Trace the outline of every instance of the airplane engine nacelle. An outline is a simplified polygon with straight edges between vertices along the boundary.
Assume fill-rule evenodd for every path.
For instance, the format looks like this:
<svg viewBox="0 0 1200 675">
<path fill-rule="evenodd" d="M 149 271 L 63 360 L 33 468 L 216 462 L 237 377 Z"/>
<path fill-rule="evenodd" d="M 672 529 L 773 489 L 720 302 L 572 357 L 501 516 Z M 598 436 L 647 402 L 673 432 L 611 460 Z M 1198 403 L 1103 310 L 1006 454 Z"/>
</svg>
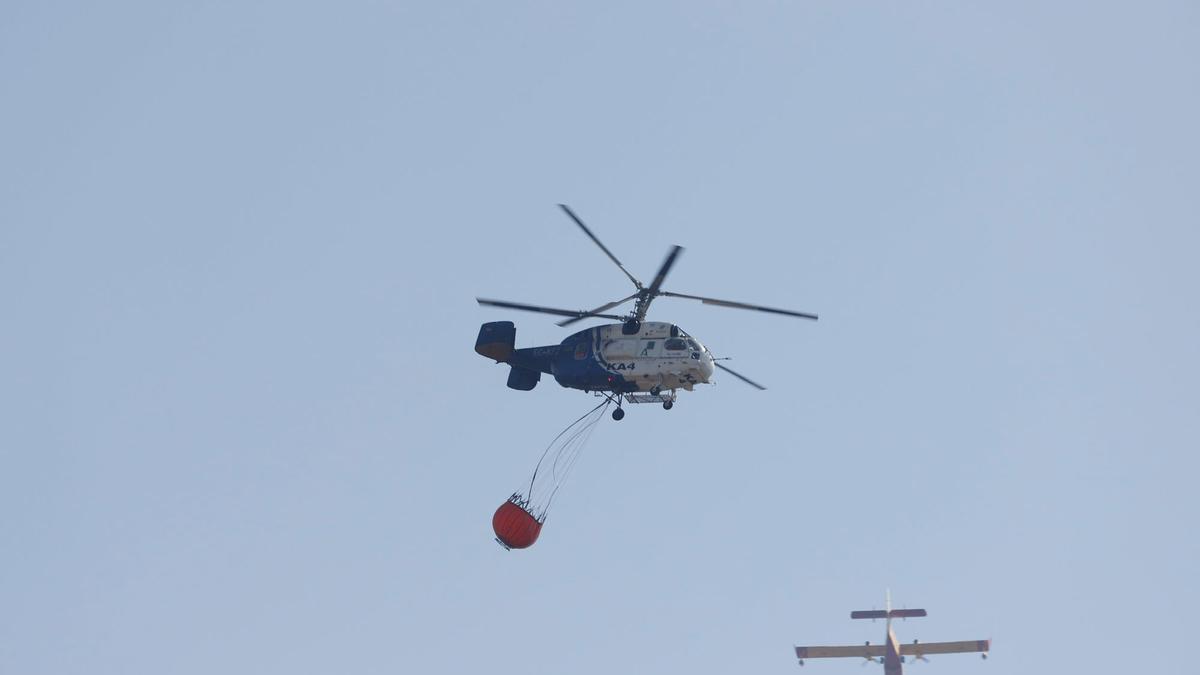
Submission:
<svg viewBox="0 0 1200 675">
<path fill-rule="evenodd" d="M 512 366 L 507 382 L 508 387 L 514 389 L 524 391 L 532 390 L 540 380 L 541 373 L 538 371 Z"/>
</svg>

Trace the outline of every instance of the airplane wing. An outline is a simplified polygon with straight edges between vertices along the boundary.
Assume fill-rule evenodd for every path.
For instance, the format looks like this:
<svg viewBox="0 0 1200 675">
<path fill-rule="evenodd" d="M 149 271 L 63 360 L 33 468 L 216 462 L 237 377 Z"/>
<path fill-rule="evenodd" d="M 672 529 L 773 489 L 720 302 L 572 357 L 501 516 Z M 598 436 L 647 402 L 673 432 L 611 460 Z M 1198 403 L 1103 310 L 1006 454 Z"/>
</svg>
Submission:
<svg viewBox="0 0 1200 675">
<path fill-rule="evenodd" d="M 814 658 L 857 657 L 863 658 L 881 657 L 885 654 L 885 645 L 831 646 L 795 646 L 796 656 L 801 659 Z"/>
<path fill-rule="evenodd" d="M 905 643 L 900 645 L 900 655 L 921 655 L 955 653 L 974 652 L 988 652 L 990 648 L 990 640 L 974 640 L 970 641 L 913 643 Z"/>
</svg>

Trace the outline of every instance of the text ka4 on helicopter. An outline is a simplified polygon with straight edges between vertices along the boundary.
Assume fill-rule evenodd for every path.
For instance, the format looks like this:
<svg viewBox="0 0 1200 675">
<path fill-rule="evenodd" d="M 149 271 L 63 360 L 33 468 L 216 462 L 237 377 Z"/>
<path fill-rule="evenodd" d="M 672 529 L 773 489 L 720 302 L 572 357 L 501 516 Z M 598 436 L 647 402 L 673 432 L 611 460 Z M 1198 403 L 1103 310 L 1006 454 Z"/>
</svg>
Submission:
<svg viewBox="0 0 1200 675">
<path fill-rule="evenodd" d="M 551 374 L 561 386 L 596 393 L 618 404 L 612 415 L 617 421 L 625 417 L 621 402 L 638 403 L 661 402 L 666 410 L 673 406 L 678 388 L 691 391 L 696 384 L 712 384 L 714 368 L 719 368 L 762 391 L 764 387 L 721 364 L 704 345 L 672 323 L 644 321 L 651 302 L 660 296 L 698 300 L 705 304 L 759 311 L 814 320 L 818 315 L 661 290 L 662 283 L 683 249 L 679 246 L 673 246 L 650 284 L 644 285 L 635 278 L 569 207 L 559 204 L 561 208 L 631 281 L 637 290 L 631 295 L 588 311 L 575 311 L 479 298 L 479 304 L 569 317 L 557 325 L 566 326 L 586 318 L 612 319 L 622 323 L 601 325 L 572 334 L 557 345 L 515 349 L 515 324 L 507 321 L 484 323 L 480 329 L 475 349 L 481 355 L 512 366 L 507 384 L 510 388 L 527 391 L 535 387 L 543 373 Z M 636 302 L 632 312 L 623 316 L 604 313 L 630 300 Z"/>
</svg>

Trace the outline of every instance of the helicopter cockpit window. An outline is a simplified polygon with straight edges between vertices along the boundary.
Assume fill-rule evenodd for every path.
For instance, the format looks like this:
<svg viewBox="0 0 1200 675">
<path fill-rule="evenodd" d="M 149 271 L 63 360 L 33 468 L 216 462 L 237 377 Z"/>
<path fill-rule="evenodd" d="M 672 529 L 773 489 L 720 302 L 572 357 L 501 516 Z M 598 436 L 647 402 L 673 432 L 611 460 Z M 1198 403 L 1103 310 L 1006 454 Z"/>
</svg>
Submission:
<svg viewBox="0 0 1200 675">
<path fill-rule="evenodd" d="M 664 345 L 666 350 L 671 351 L 684 351 L 688 349 L 687 342 L 683 339 L 674 338 L 666 340 Z"/>
<path fill-rule="evenodd" d="M 692 350 L 696 351 L 700 351 L 699 345 L 694 340 L 688 339 L 687 343 Z"/>
</svg>

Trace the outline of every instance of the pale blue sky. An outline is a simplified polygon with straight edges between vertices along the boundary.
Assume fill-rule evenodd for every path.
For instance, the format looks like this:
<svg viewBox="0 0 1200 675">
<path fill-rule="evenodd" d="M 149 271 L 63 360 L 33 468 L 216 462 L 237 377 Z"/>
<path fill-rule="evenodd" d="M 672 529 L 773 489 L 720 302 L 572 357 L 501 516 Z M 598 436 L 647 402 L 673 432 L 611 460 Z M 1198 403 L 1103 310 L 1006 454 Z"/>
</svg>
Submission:
<svg viewBox="0 0 1200 675">
<path fill-rule="evenodd" d="M 879 641 L 884 626 L 848 621 L 848 611 L 880 605 L 889 586 L 897 604 L 927 607 L 930 617 L 898 626 L 902 640 L 994 639 L 993 659 L 946 655 L 913 670 L 934 673 L 1191 673 L 1200 602 L 1197 479 L 1200 205 L 1200 8 L 1194 3 L 606 3 L 405 3 L 385 2 L 5 3 L 0 9 L 0 341 L 0 673 L 89 673 L 796 673 L 792 644 Z M 476 307 L 476 294 L 574 308 L 625 296 L 628 283 L 553 205 L 569 202 L 635 274 L 648 279 L 672 243 L 687 246 L 667 288 L 821 313 L 818 324 L 661 299 L 650 316 L 678 323 L 770 390 L 760 393 L 732 380 L 600 425 L 532 550 L 506 553 L 491 540 L 490 513 L 527 476 L 546 441 L 594 401 L 546 380 L 530 393 L 505 389 L 506 372 L 471 352 L 481 321 L 514 319 L 519 346 L 556 343 L 567 334 L 548 318 Z M 855 661 L 811 663 L 812 673 L 864 673 Z"/>
</svg>

